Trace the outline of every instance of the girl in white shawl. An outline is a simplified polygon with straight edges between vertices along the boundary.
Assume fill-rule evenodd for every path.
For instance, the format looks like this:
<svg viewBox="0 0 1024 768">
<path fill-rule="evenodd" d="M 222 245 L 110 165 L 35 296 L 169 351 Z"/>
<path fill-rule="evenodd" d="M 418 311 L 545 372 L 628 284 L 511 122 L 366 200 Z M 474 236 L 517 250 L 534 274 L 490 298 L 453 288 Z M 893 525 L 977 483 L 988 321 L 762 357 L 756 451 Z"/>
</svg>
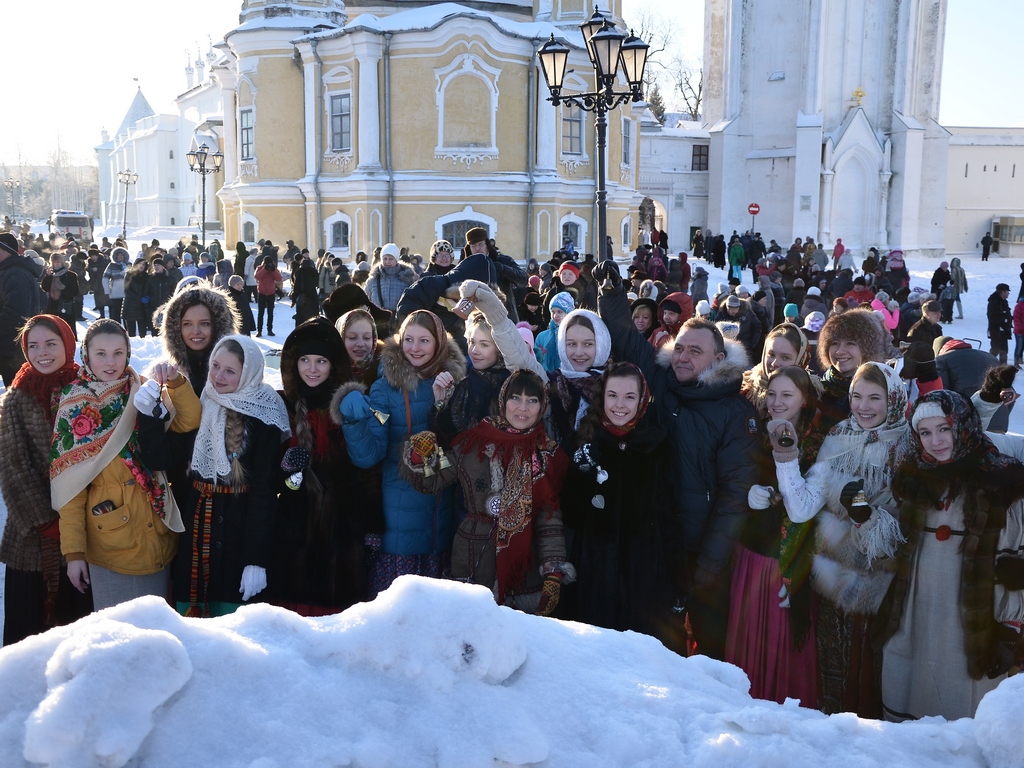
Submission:
<svg viewBox="0 0 1024 768">
<path fill-rule="evenodd" d="M 286 405 L 274 389 L 263 381 L 264 359 L 260 347 L 247 336 L 227 336 L 217 343 L 210 360 L 209 377 L 201 397 L 203 413 L 191 458 L 192 485 L 183 514 L 185 530 L 175 563 L 174 596 L 179 610 L 192 617 L 228 614 L 266 588 L 266 568 L 271 558 L 276 501 L 275 480 L 283 440 L 291 434 Z"/>
<path fill-rule="evenodd" d="M 893 473 L 910 451 L 910 431 L 906 420 L 907 400 L 906 388 L 892 368 L 873 362 L 859 366 L 850 387 L 851 416 L 834 427 L 824 441 L 816 462 L 805 478 L 800 476 L 797 445 L 782 446 L 779 439 L 788 423 L 774 420 L 768 424 L 782 497 L 791 520 L 802 523 L 818 515 L 818 550 L 812 569 L 812 587 L 822 598 L 817 626 L 823 710 L 827 712 L 852 711 L 863 717 L 881 717 L 881 704 L 877 683 L 877 661 L 870 644 L 870 626 L 892 579 L 895 566 L 894 554 L 902 540 L 890 486 Z"/>
</svg>

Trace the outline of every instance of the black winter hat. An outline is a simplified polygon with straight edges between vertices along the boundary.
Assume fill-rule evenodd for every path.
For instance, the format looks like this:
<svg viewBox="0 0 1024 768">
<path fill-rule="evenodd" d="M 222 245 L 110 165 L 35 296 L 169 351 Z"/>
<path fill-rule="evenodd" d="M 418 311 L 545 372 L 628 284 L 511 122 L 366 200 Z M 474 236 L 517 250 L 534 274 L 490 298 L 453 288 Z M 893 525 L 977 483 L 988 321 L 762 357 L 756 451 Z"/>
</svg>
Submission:
<svg viewBox="0 0 1024 768">
<path fill-rule="evenodd" d="M 393 313 L 372 303 L 362 287 L 354 283 L 349 283 L 340 286 L 334 290 L 322 304 L 323 311 L 328 319 L 332 324 L 345 313 L 357 308 L 367 308 L 376 323 L 381 324 L 390 322 Z"/>
<path fill-rule="evenodd" d="M 282 385 L 287 401 L 293 404 L 299 396 L 301 380 L 297 368 L 298 358 L 305 354 L 316 354 L 325 356 L 331 363 L 331 371 L 325 384 L 331 393 L 340 385 L 342 378 L 349 369 L 347 353 L 340 335 L 332 322 L 325 317 L 318 316 L 300 324 L 288 336 L 283 344 L 281 358 L 281 371 Z"/>
</svg>

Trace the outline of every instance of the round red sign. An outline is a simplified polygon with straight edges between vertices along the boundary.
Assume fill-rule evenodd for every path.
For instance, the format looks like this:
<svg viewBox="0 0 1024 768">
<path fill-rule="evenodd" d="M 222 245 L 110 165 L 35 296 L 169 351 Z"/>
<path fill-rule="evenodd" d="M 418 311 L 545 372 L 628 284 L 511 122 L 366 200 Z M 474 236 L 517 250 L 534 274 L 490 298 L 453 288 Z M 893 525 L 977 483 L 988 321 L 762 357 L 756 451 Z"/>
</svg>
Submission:
<svg viewBox="0 0 1024 768">
<path fill-rule="evenodd" d="M 748 207 L 748 213 L 752 215 L 757 215 L 760 210 L 760 206 L 756 203 L 751 203 Z"/>
</svg>

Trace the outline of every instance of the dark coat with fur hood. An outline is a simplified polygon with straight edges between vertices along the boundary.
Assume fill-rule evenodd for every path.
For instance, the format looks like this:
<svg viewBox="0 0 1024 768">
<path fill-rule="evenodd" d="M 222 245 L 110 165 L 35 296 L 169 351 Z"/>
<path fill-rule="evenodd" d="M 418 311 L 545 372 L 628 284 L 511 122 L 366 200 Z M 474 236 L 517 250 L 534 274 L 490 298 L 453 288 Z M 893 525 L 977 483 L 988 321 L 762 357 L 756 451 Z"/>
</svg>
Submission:
<svg viewBox="0 0 1024 768">
<path fill-rule="evenodd" d="M 316 318 L 296 328 L 283 345 L 281 367 L 284 399 L 293 433 L 285 448 L 297 446 L 309 451 L 310 463 L 297 490 L 280 483 L 274 539 L 274 554 L 268 578 L 271 599 L 303 614 L 339 611 L 367 599 L 367 570 L 364 543 L 367 533 L 381 533 L 380 472 L 356 468 L 348 456 L 339 419 L 331 418 L 342 398 L 354 389 L 365 393 L 365 387 L 357 382 L 340 383 L 348 368 L 344 347 L 332 324 L 325 318 Z M 308 339 L 323 339 L 328 345 L 331 375 L 321 386 L 304 395 L 297 372 L 298 348 Z"/>
<path fill-rule="evenodd" d="M 189 380 L 197 396 L 201 394 L 207 379 L 209 359 L 213 349 L 219 340 L 225 336 L 239 333 L 241 321 L 237 311 L 225 290 L 199 284 L 195 287 L 189 287 L 171 297 L 160 309 L 164 317 L 161 333 L 161 341 L 167 361 L 174 363 Z M 184 341 L 181 331 L 182 316 L 190 308 L 199 304 L 206 306 L 210 311 L 213 323 L 213 334 L 209 345 L 204 352 L 198 353 L 189 350 Z"/>
<path fill-rule="evenodd" d="M 613 358 L 636 364 L 644 374 L 653 393 L 660 423 L 667 428 L 671 475 L 676 487 L 665 501 L 664 529 L 667 551 L 690 556 L 689 570 L 702 585 L 729 576 L 733 551 L 748 514 L 747 493 L 757 479 L 758 426 L 754 408 L 740 392 L 743 372 L 749 364 L 741 344 L 726 340 L 726 357 L 703 371 L 696 382 L 680 383 L 671 367 L 672 344 L 657 352 L 631 322 L 628 302 L 620 286 L 601 296 L 600 313 L 611 333 Z M 682 591 L 680 561 L 668 564 L 674 575 L 676 589 Z"/>
<path fill-rule="evenodd" d="M 419 378 L 415 368 L 405 360 L 397 337 L 387 339 L 381 359 L 382 376 L 370 388 L 367 398 L 370 408 L 390 415 L 384 425 L 372 416 L 355 421 L 343 420 L 342 427 L 350 459 L 357 467 L 370 468 L 382 462 L 382 489 L 385 524 L 382 546 L 385 553 L 403 555 L 437 554 L 450 550 L 454 534 L 453 489 L 449 488 L 435 495 L 420 494 L 399 473 L 401 446 L 411 434 L 430 429 L 430 416 L 434 409 L 433 378 Z M 466 360 L 455 341 L 448 335 L 446 369 L 458 383 L 466 376 Z"/>
</svg>

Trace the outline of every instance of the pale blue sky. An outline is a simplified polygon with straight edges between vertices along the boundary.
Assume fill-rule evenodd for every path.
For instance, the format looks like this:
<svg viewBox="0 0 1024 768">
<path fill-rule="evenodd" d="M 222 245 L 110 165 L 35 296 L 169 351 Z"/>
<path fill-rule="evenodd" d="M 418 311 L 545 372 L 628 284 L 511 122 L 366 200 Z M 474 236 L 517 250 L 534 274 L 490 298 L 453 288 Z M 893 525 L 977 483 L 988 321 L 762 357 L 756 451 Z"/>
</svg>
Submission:
<svg viewBox="0 0 1024 768">
<path fill-rule="evenodd" d="M 24 162 L 44 163 L 57 141 L 80 163 L 96 162 L 92 148 L 100 142 L 100 128 L 115 130 L 134 96 L 136 76 L 155 111 L 173 111 L 173 98 L 185 88 L 186 46 L 194 60 L 197 41 L 205 53 L 208 33 L 216 40 L 237 23 L 241 0 L 176 0 L 162 4 L 151 0 L 27 0 L 4 3 L 5 111 L 0 127 L 0 159 L 10 167 L 18 162 L 19 149 Z M 1024 125 L 1024 104 L 1015 67 L 1020 34 L 1024 27 L 1024 3 L 1019 0 L 949 0 L 941 115 L 943 124 L 991 126 Z M 626 17 L 643 5 L 675 24 L 677 44 L 687 58 L 700 58 L 702 50 L 704 0 L 624 0 Z"/>
</svg>

